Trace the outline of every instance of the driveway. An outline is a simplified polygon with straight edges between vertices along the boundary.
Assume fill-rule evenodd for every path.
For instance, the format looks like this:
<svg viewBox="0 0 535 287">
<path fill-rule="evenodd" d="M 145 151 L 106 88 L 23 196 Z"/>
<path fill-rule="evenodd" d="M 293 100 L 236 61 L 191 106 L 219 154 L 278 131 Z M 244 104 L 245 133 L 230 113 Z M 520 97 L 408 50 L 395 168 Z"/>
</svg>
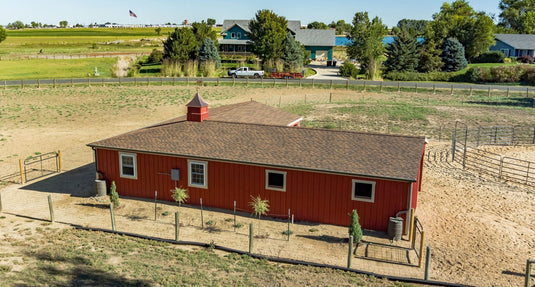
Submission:
<svg viewBox="0 0 535 287">
<path fill-rule="evenodd" d="M 337 63 L 337 66 L 331 66 L 327 67 L 325 62 L 317 62 L 315 61 L 310 64 L 306 66 L 313 69 L 316 71 L 316 74 L 312 76 L 308 77 L 308 79 L 318 79 L 331 80 L 335 80 L 346 79 L 338 75 L 339 67 L 340 63 Z"/>
</svg>

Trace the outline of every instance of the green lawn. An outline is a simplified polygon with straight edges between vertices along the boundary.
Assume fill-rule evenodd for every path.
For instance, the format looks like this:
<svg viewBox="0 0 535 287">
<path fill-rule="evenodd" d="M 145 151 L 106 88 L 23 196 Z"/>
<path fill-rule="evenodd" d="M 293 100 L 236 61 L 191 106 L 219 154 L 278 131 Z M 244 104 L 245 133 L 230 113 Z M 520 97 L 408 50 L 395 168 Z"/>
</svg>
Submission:
<svg viewBox="0 0 535 287">
<path fill-rule="evenodd" d="M 493 67 L 506 66 L 514 66 L 519 64 L 515 62 L 511 63 L 473 63 L 468 65 L 468 68 L 475 67 L 489 68 Z"/>
<path fill-rule="evenodd" d="M 0 61 L 0 79 L 4 80 L 33 79 L 68 78 L 83 78 L 94 72 L 96 66 L 101 77 L 112 77 L 112 67 L 117 62 L 117 58 L 86 58 L 84 59 L 49 60 L 43 59 L 21 60 L 4 60 Z"/>
</svg>

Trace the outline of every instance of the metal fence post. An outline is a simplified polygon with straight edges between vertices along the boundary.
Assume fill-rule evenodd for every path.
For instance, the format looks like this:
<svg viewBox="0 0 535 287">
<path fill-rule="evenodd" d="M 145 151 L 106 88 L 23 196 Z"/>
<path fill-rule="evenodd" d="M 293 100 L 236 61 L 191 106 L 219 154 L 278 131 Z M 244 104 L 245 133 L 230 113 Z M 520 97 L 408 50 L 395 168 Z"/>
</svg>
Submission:
<svg viewBox="0 0 535 287">
<path fill-rule="evenodd" d="M 110 203 L 110 212 L 112 228 L 113 231 L 116 231 L 115 221 L 114 212 L 114 208 L 113 203 Z"/>
<path fill-rule="evenodd" d="M 253 247 L 253 223 L 250 223 L 249 226 L 249 253 L 252 253 Z"/>
<path fill-rule="evenodd" d="M 427 245 L 426 252 L 426 258 L 425 267 L 424 280 L 429 280 L 430 263 L 431 259 L 431 248 L 428 246 Z"/>
<path fill-rule="evenodd" d="M 531 268 L 531 264 L 535 263 L 535 260 L 527 260 L 526 266 L 525 283 L 525 287 L 530 287 Z"/>
<path fill-rule="evenodd" d="M 50 215 L 50 221 L 53 222 L 54 222 L 54 215 L 52 201 L 51 195 L 48 195 L 48 200 Z"/>
<path fill-rule="evenodd" d="M 179 216 L 178 212 L 175 212 L 175 241 L 178 241 L 179 239 Z"/>
<path fill-rule="evenodd" d="M 348 253 L 347 264 L 347 268 L 351 268 L 352 255 L 353 243 L 353 237 L 351 234 L 349 237 L 349 244 Z"/>
</svg>

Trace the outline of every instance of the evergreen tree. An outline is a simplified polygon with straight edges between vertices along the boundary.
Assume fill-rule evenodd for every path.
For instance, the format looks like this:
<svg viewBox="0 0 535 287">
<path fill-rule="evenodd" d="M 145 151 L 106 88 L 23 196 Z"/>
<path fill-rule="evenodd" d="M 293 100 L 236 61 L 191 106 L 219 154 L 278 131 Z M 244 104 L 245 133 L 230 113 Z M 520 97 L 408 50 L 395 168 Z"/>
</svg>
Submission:
<svg viewBox="0 0 535 287">
<path fill-rule="evenodd" d="M 110 196 L 110 202 L 114 205 L 112 206 L 117 207 L 120 205 L 119 200 L 119 196 L 116 190 L 116 185 L 114 181 L 112 181 L 112 183 L 110 187 L 110 193 L 109 198 Z"/>
<path fill-rule="evenodd" d="M 218 52 L 218 50 L 215 44 L 211 38 L 206 38 L 203 42 L 200 48 L 199 52 L 199 56 L 198 58 L 200 62 L 212 61 L 216 64 L 216 68 L 219 68 L 221 64 L 221 58 Z"/>
<path fill-rule="evenodd" d="M 455 38 L 448 38 L 444 43 L 443 48 L 442 57 L 444 64 L 443 71 L 458 71 L 463 69 L 467 67 L 467 61 L 465 57 L 465 53 L 463 45 Z"/>
<path fill-rule="evenodd" d="M 284 53 L 282 58 L 284 62 L 284 67 L 285 71 L 297 72 L 302 67 L 303 63 L 303 57 L 304 59 L 303 51 L 300 45 L 294 38 L 290 32 L 288 32 L 285 39 L 284 44 Z"/>
<path fill-rule="evenodd" d="M 176 28 L 174 32 L 170 33 L 168 39 L 164 43 L 164 59 L 169 59 L 175 61 L 181 62 L 185 62 L 191 59 L 195 59 L 197 51 L 197 42 L 194 34 L 191 28 Z"/>
<path fill-rule="evenodd" d="M 410 33 L 405 29 L 401 29 L 398 33 L 395 38 L 394 42 L 386 47 L 387 60 L 384 63 L 385 71 L 388 72 L 394 71 L 403 72 L 413 72 L 417 68 L 419 59 L 418 58 L 418 49 L 419 49 L 416 35 Z"/>
<path fill-rule="evenodd" d="M 351 216 L 351 220 L 349 228 L 349 235 L 353 236 L 353 242 L 358 244 L 361 240 L 363 236 L 362 230 L 361 226 L 359 222 L 359 218 L 358 214 L 356 210 L 353 210 Z"/>
</svg>

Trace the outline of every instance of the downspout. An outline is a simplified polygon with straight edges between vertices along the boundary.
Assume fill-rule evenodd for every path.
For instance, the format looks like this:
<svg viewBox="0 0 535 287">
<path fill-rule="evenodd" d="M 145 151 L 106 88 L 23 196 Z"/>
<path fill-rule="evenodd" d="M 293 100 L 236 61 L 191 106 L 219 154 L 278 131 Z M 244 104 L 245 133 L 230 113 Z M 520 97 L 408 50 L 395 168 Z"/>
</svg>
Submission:
<svg viewBox="0 0 535 287">
<path fill-rule="evenodd" d="M 412 203 L 412 190 L 413 184 L 412 181 L 409 185 L 408 197 L 407 210 L 403 210 L 396 213 L 396 217 L 398 217 L 402 214 L 406 214 L 405 227 L 405 231 L 404 235 L 405 235 L 409 234 L 412 226 L 411 227 L 412 222 L 410 222 L 411 217 L 412 217 L 411 213 Z"/>
<path fill-rule="evenodd" d="M 92 147 L 92 148 L 94 155 L 95 171 L 96 179 L 100 179 L 98 177 L 98 158 L 97 151 L 95 147 Z"/>
</svg>

